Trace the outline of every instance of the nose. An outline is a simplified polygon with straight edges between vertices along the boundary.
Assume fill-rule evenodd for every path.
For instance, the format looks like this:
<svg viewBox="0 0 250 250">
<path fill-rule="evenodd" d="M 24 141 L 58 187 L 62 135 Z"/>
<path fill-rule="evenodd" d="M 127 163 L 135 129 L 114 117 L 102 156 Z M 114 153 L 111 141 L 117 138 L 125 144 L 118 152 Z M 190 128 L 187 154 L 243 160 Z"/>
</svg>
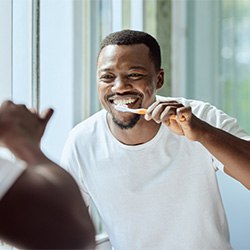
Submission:
<svg viewBox="0 0 250 250">
<path fill-rule="evenodd" d="M 128 79 L 122 78 L 116 78 L 112 87 L 112 91 L 115 92 L 123 93 L 121 92 L 127 91 L 127 90 L 132 88 L 132 85 L 130 84 Z"/>
</svg>

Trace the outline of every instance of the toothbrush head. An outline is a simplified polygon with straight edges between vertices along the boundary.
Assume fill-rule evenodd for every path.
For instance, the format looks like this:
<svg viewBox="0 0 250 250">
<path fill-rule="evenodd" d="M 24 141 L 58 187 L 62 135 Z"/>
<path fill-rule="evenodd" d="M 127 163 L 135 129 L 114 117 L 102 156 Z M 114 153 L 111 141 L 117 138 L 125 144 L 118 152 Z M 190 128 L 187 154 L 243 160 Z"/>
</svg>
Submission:
<svg viewBox="0 0 250 250">
<path fill-rule="evenodd" d="M 115 105 L 115 109 L 121 112 L 126 112 L 138 114 L 142 115 L 146 114 L 147 110 L 143 108 L 139 108 L 135 109 L 128 108 L 128 106 L 124 104 L 125 105 Z"/>
<path fill-rule="evenodd" d="M 127 105 L 116 105 L 114 106 L 117 111 L 124 112 L 129 112 L 128 109 Z"/>
</svg>

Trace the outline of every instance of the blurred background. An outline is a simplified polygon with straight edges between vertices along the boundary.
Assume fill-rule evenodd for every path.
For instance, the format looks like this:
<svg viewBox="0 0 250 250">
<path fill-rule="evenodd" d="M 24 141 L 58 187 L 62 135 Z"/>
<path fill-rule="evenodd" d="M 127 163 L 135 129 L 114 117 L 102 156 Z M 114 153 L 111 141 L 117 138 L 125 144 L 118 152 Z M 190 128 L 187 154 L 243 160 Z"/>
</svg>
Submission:
<svg viewBox="0 0 250 250">
<path fill-rule="evenodd" d="M 108 33 L 126 28 L 146 31 L 157 38 L 162 48 L 163 67 L 166 75 L 165 84 L 158 94 L 169 96 L 183 96 L 187 98 L 203 100 L 212 104 L 223 110 L 230 115 L 236 117 L 243 128 L 250 134 L 250 0 L 0 0 L 0 102 L 6 99 L 11 99 L 18 103 L 24 103 L 28 106 L 42 110 L 48 107 L 53 107 L 55 112 L 41 145 L 47 155 L 55 161 L 59 162 L 61 151 L 68 134 L 72 127 L 79 122 L 100 109 L 96 89 L 95 71 L 96 59 L 100 42 Z M 250 249 L 250 193 L 241 184 L 222 173 L 218 173 L 218 179 L 230 227 L 231 241 L 234 248 L 239 250 Z M 104 231 L 100 222 L 96 219 L 98 233 Z"/>
</svg>

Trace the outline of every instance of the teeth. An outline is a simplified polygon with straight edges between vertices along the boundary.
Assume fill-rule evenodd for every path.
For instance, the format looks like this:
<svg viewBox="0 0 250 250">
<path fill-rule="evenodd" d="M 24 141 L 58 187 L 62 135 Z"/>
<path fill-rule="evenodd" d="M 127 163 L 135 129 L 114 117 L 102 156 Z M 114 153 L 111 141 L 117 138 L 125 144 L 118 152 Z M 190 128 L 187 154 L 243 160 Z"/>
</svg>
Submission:
<svg viewBox="0 0 250 250">
<path fill-rule="evenodd" d="M 125 105 L 135 102 L 135 99 L 133 99 L 129 98 L 131 99 L 127 99 L 121 100 L 123 99 L 116 100 L 118 99 L 114 100 L 114 104 L 117 105 Z"/>
</svg>

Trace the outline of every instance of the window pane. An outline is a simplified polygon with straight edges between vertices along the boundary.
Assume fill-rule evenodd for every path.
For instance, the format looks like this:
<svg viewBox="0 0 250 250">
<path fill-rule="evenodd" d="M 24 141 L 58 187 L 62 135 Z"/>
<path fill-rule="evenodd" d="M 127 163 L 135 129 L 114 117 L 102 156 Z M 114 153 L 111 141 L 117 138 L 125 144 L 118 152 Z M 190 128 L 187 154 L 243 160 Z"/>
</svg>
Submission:
<svg viewBox="0 0 250 250">
<path fill-rule="evenodd" d="M 221 39 L 222 43 L 221 50 L 222 74 L 222 90 L 223 96 L 222 101 L 222 105 L 225 111 L 238 118 L 241 125 L 250 133 L 250 118 L 249 113 L 250 91 L 250 17 L 250 0 L 223 0 L 222 9 L 222 26 Z"/>
</svg>

